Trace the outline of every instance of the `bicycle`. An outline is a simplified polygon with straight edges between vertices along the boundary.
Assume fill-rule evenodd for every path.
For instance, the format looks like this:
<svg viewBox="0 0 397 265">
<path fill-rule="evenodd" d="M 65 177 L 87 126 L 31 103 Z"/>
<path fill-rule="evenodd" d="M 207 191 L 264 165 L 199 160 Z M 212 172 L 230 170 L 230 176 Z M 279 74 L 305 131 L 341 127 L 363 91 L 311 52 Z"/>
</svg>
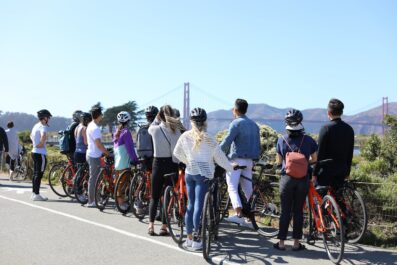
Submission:
<svg viewBox="0 0 397 265">
<path fill-rule="evenodd" d="M 104 158 L 105 165 L 101 168 L 96 181 L 95 186 L 95 203 L 97 207 L 100 211 L 103 211 L 107 204 L 110 198 L 114 197 L 115 186 L 115 182 L 117 178 L 117 173 L 114 169 L 114 156 L 109 156 Z"/>
<path fill-rule="evenodd" d="M 140 220 L 144 218 L 148 210 L 149 205 L 151 196 L 151 171 L 144 167 L 143 162 L 138 166 L 138 170 L 135 172 L 130 184 L 129 191 L 129 200 L 132 212 L 134 216 Z"/>
<path fill-rule="evenodd" d="M 68 162 L 64 161 L 58 161 L 53 163 L 49 171 L 48 176 L 49 185 L 51 189 L 57 196 L 62 197 L 66 197 L 68 196 L 65 192 L 63 188 L 64 183 L 63 179 L 63 175 L 64 169 L 68 166 Z M 56 189 L 57 186 L 61 186 L 62 188 L 63 193 L 58 189 Z"/>
<path fill-rule="evenodd" d="M 78 167 L 74 180 L 74 187 L 73 185 L 74 196 L 78 202 L 82 205 L 86 204 L 88 201 L 88 191 L 89 171 L 89 166 L 87 162 L 78 165 Z"/>
<path fill-rule="evenodd" d="M 69 156 L 67 157 L 68 161 L 67 164 L 63 171 L 62 176 L 62 187 L 64 191 L 67 196 L 73 199 L 75 198 L 74 187 L 75 179 L 78 168 L 77 167 L 73 162 L 73 160 Z"/>
<path fill-rule="evenodd" d="M 10 176 L 10 180 L 13 181 L 25 181 L 28 177 L 32 178 L 33 174 L 33 169 L 30 167 L 28 165 L 27 157 L 25 153 L 21 152 L 18 154 L 18 158 L 15 161 L 16 164 L 14 170 Z"/>
<path fill-rule="evenodd" d="M 183 236 L 184 228 L 184 219 L 186 211 L 187 205 L 187 193 L 185 179 L 185 173 L 183 168 L 180 168 L 177 177 L 175 173 L 167 174 L 163 177 L 170 178 L 172 182 L 172 186 L 167 186 L 164 192 L 164 198 L 163 209 L 170 234 L 175 243 L 180 244 L 182 240 Z"/>
</svg>

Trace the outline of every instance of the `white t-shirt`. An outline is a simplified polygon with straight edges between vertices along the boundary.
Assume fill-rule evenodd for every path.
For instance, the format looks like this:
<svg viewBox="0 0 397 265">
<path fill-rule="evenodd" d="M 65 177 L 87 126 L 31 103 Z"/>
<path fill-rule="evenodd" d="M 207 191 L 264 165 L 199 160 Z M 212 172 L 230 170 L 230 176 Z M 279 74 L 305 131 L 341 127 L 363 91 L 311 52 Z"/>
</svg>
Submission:
<svg viewBox="0 0 397 265">
<path fill-rule="evenodd" d="M 44 125 L 40 122 L 38 122 L 33 128 L 30 137 L 33 143 L 33 146 L 32 153 L 36 153 L 46 155 L 47 151 L 46 150 L 46 142 L 45 140 L 44 147 L 40 148 L 35 147 L 40 143 L 41 135 L 46 134 L 47 134 L 48 130 L 48 126 L 46 125 Z"/>
<path fill-rule="evenodd" d="M 101 139 L 101 131 L 99 126 L 93 121 L 88 124 L 87 131 L 86 130 L 87 136 L 88 148 L 86 153 L 87 155 L 88 156 L 94 158 L 100 158 L 102 155 L 102 151 L 96 146 L 95 141 L 97 139 Z"/>
</svg>

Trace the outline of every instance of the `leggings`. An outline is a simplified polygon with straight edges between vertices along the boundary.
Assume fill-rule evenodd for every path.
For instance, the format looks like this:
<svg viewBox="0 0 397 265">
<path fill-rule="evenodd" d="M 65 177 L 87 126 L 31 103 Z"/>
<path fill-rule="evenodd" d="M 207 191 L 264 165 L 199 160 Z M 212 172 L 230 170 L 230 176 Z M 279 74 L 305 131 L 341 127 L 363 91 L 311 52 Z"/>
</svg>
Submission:
<svg viewBox="0 0 397 265">
<path fill-rule="evenodd" d="M 159 201 L 162 195 L 163 195 L 164 187 L 168 185 L 171 185 L 171 181 L 169 179 L 165 179 L 164 176 L 165 174 L 174 173 L 178 173 L 178 164 L 174 163 L 171 157 L 167 158 L 154 158 L 153 163 L 151 181 L 151 198 L 149 208 L 149 221 L 154 222 L 157 209 Z M 165 216 L 162 213 L 162 224 L 166 224 Z"/>
<path fill-rule="evenodd" d="M 41 180 L 44 174 L 45 169 L 47 164 L 47 160 L 46 155 L 41 154 L 37 153 L 32 153 L 32 157 L 34 164 L 34 172 L 32 180 L 33 188 L 33 193 L 38 194 L 39 194 L 41 182 Z"/>
</svg>

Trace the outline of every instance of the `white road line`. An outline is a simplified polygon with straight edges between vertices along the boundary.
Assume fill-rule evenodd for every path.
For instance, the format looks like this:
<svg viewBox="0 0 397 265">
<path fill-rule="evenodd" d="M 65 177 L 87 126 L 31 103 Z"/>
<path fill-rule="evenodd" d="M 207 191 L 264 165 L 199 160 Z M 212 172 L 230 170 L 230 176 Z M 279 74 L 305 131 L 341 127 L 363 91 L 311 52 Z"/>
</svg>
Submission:
<svg viewBox="0 0 397 265">
<path fill-rule="evenodd" d="M 149 238 L 145 237 L 123 230 L 107 225 L 92 221 L 73 215 L 65 213 L 37 205 L 23 201 L 15 199 L 0 195 L 0 198 L 17 203 L 39 209 L 55 214 L 76 220 L 85 223 L 89 224 L 105 229 L 127 236 L 138 239 L 143 240 L 177 251 L 187 254 L 193 255 L 195 256 L 202 257 L 202 253 L 197 253 L 186 251 L 178 247 L 174 246 Z M 233 265 L 234 264 L 238 264 L 219 258 L 210 258 L 212 262 L 216 263 L 229 264 Z"/>
</svg>

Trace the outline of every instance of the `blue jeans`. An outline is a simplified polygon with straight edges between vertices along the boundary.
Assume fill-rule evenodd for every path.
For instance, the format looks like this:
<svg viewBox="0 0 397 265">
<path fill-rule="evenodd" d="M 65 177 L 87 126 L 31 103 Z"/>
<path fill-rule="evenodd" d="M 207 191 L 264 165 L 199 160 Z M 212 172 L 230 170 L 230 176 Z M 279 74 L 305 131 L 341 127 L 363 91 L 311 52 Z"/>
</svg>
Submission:
<svg viewBox="0 0 397 265">
<path fill-rule="evenodd" d="M 185 217 L 185 221 L 187 234 L 192 234 L 194 228 L 194 232 L 199 232 L 199 230 L 205 195 L 208 190 L 208 184 L 204 183 L 205 177 L 198 175 L 192 175 L 186 174 L 185 179 L 188 197 L 188 204 L 187 211 Z"/>
</svg>

